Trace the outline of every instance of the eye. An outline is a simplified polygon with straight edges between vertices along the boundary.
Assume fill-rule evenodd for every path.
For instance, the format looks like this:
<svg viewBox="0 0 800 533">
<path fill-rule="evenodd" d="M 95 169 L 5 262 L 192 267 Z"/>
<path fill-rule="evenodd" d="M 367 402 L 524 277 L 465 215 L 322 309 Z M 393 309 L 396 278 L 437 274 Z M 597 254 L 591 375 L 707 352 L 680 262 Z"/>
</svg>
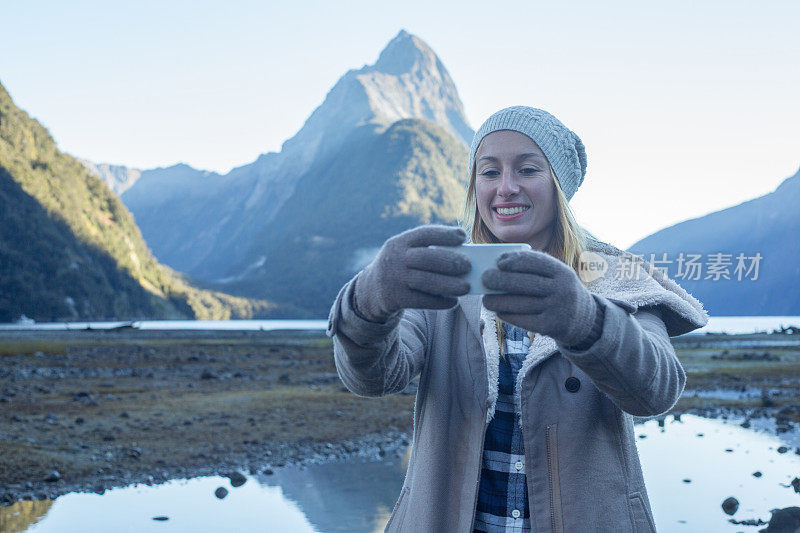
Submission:
<svg viewBox="0 0 800 533">
<path fill-rule="evenodd" d="M 486 177 L 496 177 L 499 173 L 498 171 L 491 169 L 486 169 L 482 171 L 480 175 Z"/>
<path fill-rule="evenodd" d="M 519 170 L 520 174 L 525 175 L 531 175 L 535 174 L 540 171 L 540 169 L 533 167 L 525 167 Z"/>
</svg>

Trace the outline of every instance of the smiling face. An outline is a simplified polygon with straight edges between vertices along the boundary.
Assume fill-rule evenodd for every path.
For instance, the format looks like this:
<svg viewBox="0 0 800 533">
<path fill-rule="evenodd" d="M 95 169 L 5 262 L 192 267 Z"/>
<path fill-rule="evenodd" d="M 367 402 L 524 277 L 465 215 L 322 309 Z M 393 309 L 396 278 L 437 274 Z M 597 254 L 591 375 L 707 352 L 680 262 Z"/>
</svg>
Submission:
<svg viewBox="0 0 800 533">
<path fill-rule="evenodd" d="M 502 242 L 514 243 L 527 242 L 534 249 L 543 250 L 549 241 L 556 209 L 555 200 L 555 185 L 546 156 L 534 141 L 524 134 L 509 130 L 499 130 L 491 133 L 482 139 L 475 156 L 475 191 L 478 210 L 481 218 L 490 231 Z"/>
</svg>

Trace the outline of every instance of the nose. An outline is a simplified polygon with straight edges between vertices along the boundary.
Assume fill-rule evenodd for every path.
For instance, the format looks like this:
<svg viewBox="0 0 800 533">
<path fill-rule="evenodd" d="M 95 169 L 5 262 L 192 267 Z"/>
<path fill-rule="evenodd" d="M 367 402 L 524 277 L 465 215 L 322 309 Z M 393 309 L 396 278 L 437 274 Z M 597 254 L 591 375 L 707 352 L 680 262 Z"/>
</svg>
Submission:
<svg viewBox="0 0 800 533">
<path fill-rule="evenodd" d="M 521 190 L 512 170 L 507 168 L 502 171 L 500 184 L 497 193 L 500 197 L 508 198 L 518 193 Z"/>
</svg>

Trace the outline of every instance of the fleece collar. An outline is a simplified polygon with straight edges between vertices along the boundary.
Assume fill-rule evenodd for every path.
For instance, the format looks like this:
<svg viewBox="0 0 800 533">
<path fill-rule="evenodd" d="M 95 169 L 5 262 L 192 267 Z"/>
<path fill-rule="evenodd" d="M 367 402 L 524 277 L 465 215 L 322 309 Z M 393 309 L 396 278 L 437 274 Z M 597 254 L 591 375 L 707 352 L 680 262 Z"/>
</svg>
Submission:
<svg viewBox="0 0 800 533">
<path fill-rule="evenodd" d="M 493 419 L 498 393 L 499 371 L 499 341 L 495 324 L 495 313 L 488 310 L 481 304 L 480 314 L 482 325 L 482 334 L 486 357 L 488 384 L 488 399 L 487 423 Z M 555 340 L 548 336 L 536 333 L 530 345 L 528 353 L 519 371 L 515 385 L 514 399 L 517 412 L 521 412 L 521 394 L 522 380 L 528 371 L 552 355 L 557 351 L 557 345 Z"/>
<path fill-rule="evenodd" d="M 629 253 L 595 239 L 590 239 L 587 249 L 602 257 L 608 265 L 605 275 L 589 283 L 587 287 L 591 292 L 610 299 L 634 312 L 640 307 L 658 306 L 664 319 L 668 334 L 673 337 L 701 327 L 707 323 L 708 315 L 700 302 L 662 272 L 646 262 Z M 480 309 L 481 334 L 486 356 L 488 387 L 488 401 L 487 422 L 491 421 L 494 416 L 498 392 L 499 366 L 499 342 L 495 325 L 495 313 L 486 309 L 481 302 Z M 514 398 L 517 411 L 521 411 L 521 392 L 523 379 L 530 370 L 557 352 L 556 340 L 548 336 L 536 333 L 516 380 Z"/>
</svg>

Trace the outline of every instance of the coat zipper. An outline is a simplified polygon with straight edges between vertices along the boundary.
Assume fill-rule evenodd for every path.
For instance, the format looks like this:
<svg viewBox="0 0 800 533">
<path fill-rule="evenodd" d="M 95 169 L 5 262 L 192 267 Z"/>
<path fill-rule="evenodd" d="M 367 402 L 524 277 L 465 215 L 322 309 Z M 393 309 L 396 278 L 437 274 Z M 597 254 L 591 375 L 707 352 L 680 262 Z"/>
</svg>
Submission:
<svg viewBox="0 0 800 533">
<path fill-rule="evenodd" d="M 473 512 L 472 517 L 472 521 L 469 530 L 471 533 L 474 529 L 474 524 L 477 512 L 477 503 L 479 495 L 479 489 L 482 471 L 482 458 L 485 446 L 486 431 L 489 423 L 486 419 L 488 415 L 489 406 L 488 405 L 484 417 L 484 423 L 481 441 L 481 447 L 479 457 L 478 477 L 475 486 L 475 494 L 472 508 Z"/>
<path fill-rule="evenodd" d="M 550 500 L 551 528 L 554 533 L 563 533 L 563 518 L 561 512 L 560 493 L 560 489 L 558 481 L 557 444 L 557 435 L 556 431 L 557 425 L 546 425 L 546 440 L 547 460 L 550 490 Z"/>
</svg>

